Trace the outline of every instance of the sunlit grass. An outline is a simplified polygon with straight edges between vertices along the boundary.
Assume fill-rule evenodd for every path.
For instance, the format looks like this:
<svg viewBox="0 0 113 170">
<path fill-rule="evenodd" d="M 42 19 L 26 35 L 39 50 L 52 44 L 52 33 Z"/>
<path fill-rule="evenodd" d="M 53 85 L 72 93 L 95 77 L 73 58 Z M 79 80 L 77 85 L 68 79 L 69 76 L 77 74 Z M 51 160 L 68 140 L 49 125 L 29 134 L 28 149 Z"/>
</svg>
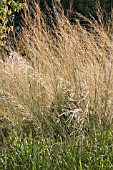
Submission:
<svg viewBox="0 0 113 170">
<path fill-rule="evenodd" d="M 112 41 L 106 29 L 95 21 L 93 22 L 87 19 L 90 25 L 90 31 L 88 31 L 79 24 L 79 20 L 76 25 L 70 25 L 69 21 L 63 14 L 59 8 L 55 8 L 57 26 L 52 22 L 52 28 L 46 25 L 46 21 L 45 17 L 40 11 L 38 5 L 36 8 L 36 17 L 34 21 L 31 19 L 30 14 L 25 20 L 30 27 L 24 27 L 15 48 L 9 47 L 10 57 L 5 56 L 5 63 L 0 59 L 0 169 L 13 169 L 18 170 L 27 169 L 40 170 L 44 169 L 69 170 L 82 170 L 87 169 L 91 170 L 106 169 L 113 169 L 113 147 L 112 143 L 113 139 L 113 71 L 112 65 L 113 59 L 113 50 Z"/>
</svg>

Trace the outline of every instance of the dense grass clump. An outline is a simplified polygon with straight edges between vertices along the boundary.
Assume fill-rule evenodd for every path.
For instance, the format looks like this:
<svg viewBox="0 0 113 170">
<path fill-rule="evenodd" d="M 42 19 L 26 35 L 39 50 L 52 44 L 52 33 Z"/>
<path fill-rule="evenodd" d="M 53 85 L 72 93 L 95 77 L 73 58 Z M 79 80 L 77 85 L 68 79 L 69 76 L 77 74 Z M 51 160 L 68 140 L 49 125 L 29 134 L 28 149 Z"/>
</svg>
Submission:
<svg viewBox="0 0 113 170">
<path fill-rule="evenodd" d="M 39 6 L 35 5 L 34 17 L 31 15 L 25 15 L 25 26 L 19 36 L 14 38 L 14 40 L 10 39 L 10 43 L 5 47 L 4 53 L 2 49 L 0 61 L 0 169 L 17 170 L 21 169 L 36 170 L 83 170 L 87 169 L 92 170 L 96 170 L 113 169 L 113 143 L 112 145 L 113 137 L 113 69 L 112 65 L 113 61 L 113 49 L 112 34 L 108 26 L 105 28 L 102 21 L 98 25 L 97 21 L 91 21 L 77 13 L 77 15 L 87 21 L 89 27 L 82 27 L 77 19 L 76 25 L 72 25 L 64 15 L 62 9 L 59 5 L 54 7 L 54 18 L 47 6 L 47 11 L 49 19 L 41 12 Z"/>
<path fill-rule="evenodd" d="M 92 134 L 87 135 L 84 134 L 77 136 L 74 138 L 71 137 L 69 141 L 64 141 L 60 137 L 60 141 L 56 141 L 50 137 L 51 138 L 47 139 L 34 140 L 27 138 L 21 139 L 17 137 L 12 142 L 11 138 L 6 144 L 8 148 L 5 148 L 2 152 L 0 160 L 1 165 L 1 169 L 26 169 L 26 168 L 30 170 L 33 169 L 40 169 L 38 170 L 45 169 L 52 169 L 50 170 L 57 169 L 65 170 L 74 169 L 110 169 L 112 170 L 113 166 L 112 161 L 113 163 L 113 159 L 112 157 L 113 153 L 113 149 L 112 145 L 113 135 L 110 130 L 107 129 L 103 130 L 102 128 L 102 131 L 98 130 L 92 131 Z"/>
</svg>

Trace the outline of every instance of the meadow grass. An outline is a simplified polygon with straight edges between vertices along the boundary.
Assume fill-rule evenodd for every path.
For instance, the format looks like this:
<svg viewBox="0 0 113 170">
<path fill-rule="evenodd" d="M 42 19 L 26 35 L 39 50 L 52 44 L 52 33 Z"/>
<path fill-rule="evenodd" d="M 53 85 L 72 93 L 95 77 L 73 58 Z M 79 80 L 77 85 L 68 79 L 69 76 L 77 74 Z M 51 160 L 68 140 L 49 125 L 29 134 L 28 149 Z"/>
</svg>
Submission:
<svg viewBox="0 0 113 170">
<path fill-rule="evenodd" d="M 30 15 L 26 15 L 25 22 L 25 26 L 17 39 L 13 40 L 15 44 L 15 49 L 11 43 L 6 47 L 10 53 L 8 57 L 3 54 L 5 58 L 5 62 L 0 58 L 0 169 L 7 170 L 20 170 L 24 169 L 33 170 L 86 170 L 107 170 L 113 169 L 113 83 L 113 70 L 112 66 L 113 58 L 113 44 L 110 29 L 106 28 L 103 23 L 99 24 L 94 20 L 92 21 L 78 14 L 81 17 L 89 23 L 88 30 L 80 25 L 79 19 L 75 25 L 71 25 L 67 18 L 64 15 L 62 10 L 59 6 L 54 7 L 55 19 L 53 18 L 48 8 L 50 22 L 48 26 L 48 21 L 45 15 L 41 12 L 39 7 L 36 5 L 34 21 Z"/>
</svg>

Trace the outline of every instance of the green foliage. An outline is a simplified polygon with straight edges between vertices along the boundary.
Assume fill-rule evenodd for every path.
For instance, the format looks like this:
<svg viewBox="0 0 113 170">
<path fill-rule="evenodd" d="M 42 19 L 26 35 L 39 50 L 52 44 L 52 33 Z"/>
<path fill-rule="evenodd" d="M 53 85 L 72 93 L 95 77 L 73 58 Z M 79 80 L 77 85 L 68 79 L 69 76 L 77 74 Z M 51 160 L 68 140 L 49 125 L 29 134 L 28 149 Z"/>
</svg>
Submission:
<svg viewBox="0 0 113 170">
<path fill-rule="evenodd" d="M 111 170 L 113 167 L 113 157 L 112 159 L 113 152 L 112 143 L 113 139 L 113 135 L 110 129 L 109 128 L 105 129 L 105 127 L 101 127 L 101 129 L 93 130 L 89 132 L 85 133 L 83 131 L 81 135 L 76 136 L 76 138 L 71 137 L 69 141 L 63 141 L 61 138 L 61 141 L 56 141 L 51 137 L 47 139 L 39 137 L 38 141 L 27 138 L 22 139 L 18 137 L 16 137 L 13 141 L 11 137 L 7 143 L 7 146 L 9 146 L 9 150 L 6 150 L 2 152 L 0 160 L 0 167 L 1 169 L 18 170 L 22 170 L 26 169 L 31 170 L 43 170 L 41 169 L 48 170 L 57 170 L 55 169 L 64 170 L 72 170 L 76 169 L 85 170 L 85 169 L 90 170 L 97 169 L 102 170 L 107 169 Z"/>
<path fill-rule="evenodd" d="M 9 1 L 5 0 L 1 0 L 0 3 L 0 46 L 4 45 L 3 44 L 3 39 L 6 35 L 6 32 L 11 32 L 9 31 L 13 30 L 13 27 L 7 26 L 9 16 L 14 12 L 16 12 L 22 9 L 25 5 L 25 3 L 20 3 L 19 0 L 7 0 Z"/>
</svg>

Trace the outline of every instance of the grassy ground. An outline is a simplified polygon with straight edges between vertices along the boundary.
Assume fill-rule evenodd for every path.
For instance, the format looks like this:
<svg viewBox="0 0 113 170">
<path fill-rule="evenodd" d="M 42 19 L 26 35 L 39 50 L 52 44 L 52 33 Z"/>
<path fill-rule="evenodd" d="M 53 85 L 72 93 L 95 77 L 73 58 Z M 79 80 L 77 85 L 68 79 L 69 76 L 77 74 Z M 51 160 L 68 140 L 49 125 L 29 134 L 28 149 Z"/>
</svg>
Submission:
<svg viewBox="0 0 113 170">
<path fill-rule="evenodd" d="M 0 58 L 0 169 L 17 170 L 54 170 L 108 170 L 113 169 L 113 84 L 113 68 L 112 64 L 113 60 L 113 44 L 110 35 L 109 29 L 105 29 L 102 21 L 100 26 L 96 21 L 91 21 L 86 19 L 90 26 L 88 31 L 79 24 L 79 20 L 75 25 L 71 25 L 59 8 L 55 8 L 56 25 L 50 13 L 51 22 L 51 27 L 47 26 L 45 17 L 40 11 L 39 7 L 37 5 L 36 8 L 34 22 L 30 16 L 26 16 L 25 22 L 27 26 L 24 27 L 18 39 L 14 40 L 15 48 L 13 48 L 11 44 L 6 47 L 10 52 L 8 59 L 2 52 L 5 58 L 5 62 Z"/>
</svg>

